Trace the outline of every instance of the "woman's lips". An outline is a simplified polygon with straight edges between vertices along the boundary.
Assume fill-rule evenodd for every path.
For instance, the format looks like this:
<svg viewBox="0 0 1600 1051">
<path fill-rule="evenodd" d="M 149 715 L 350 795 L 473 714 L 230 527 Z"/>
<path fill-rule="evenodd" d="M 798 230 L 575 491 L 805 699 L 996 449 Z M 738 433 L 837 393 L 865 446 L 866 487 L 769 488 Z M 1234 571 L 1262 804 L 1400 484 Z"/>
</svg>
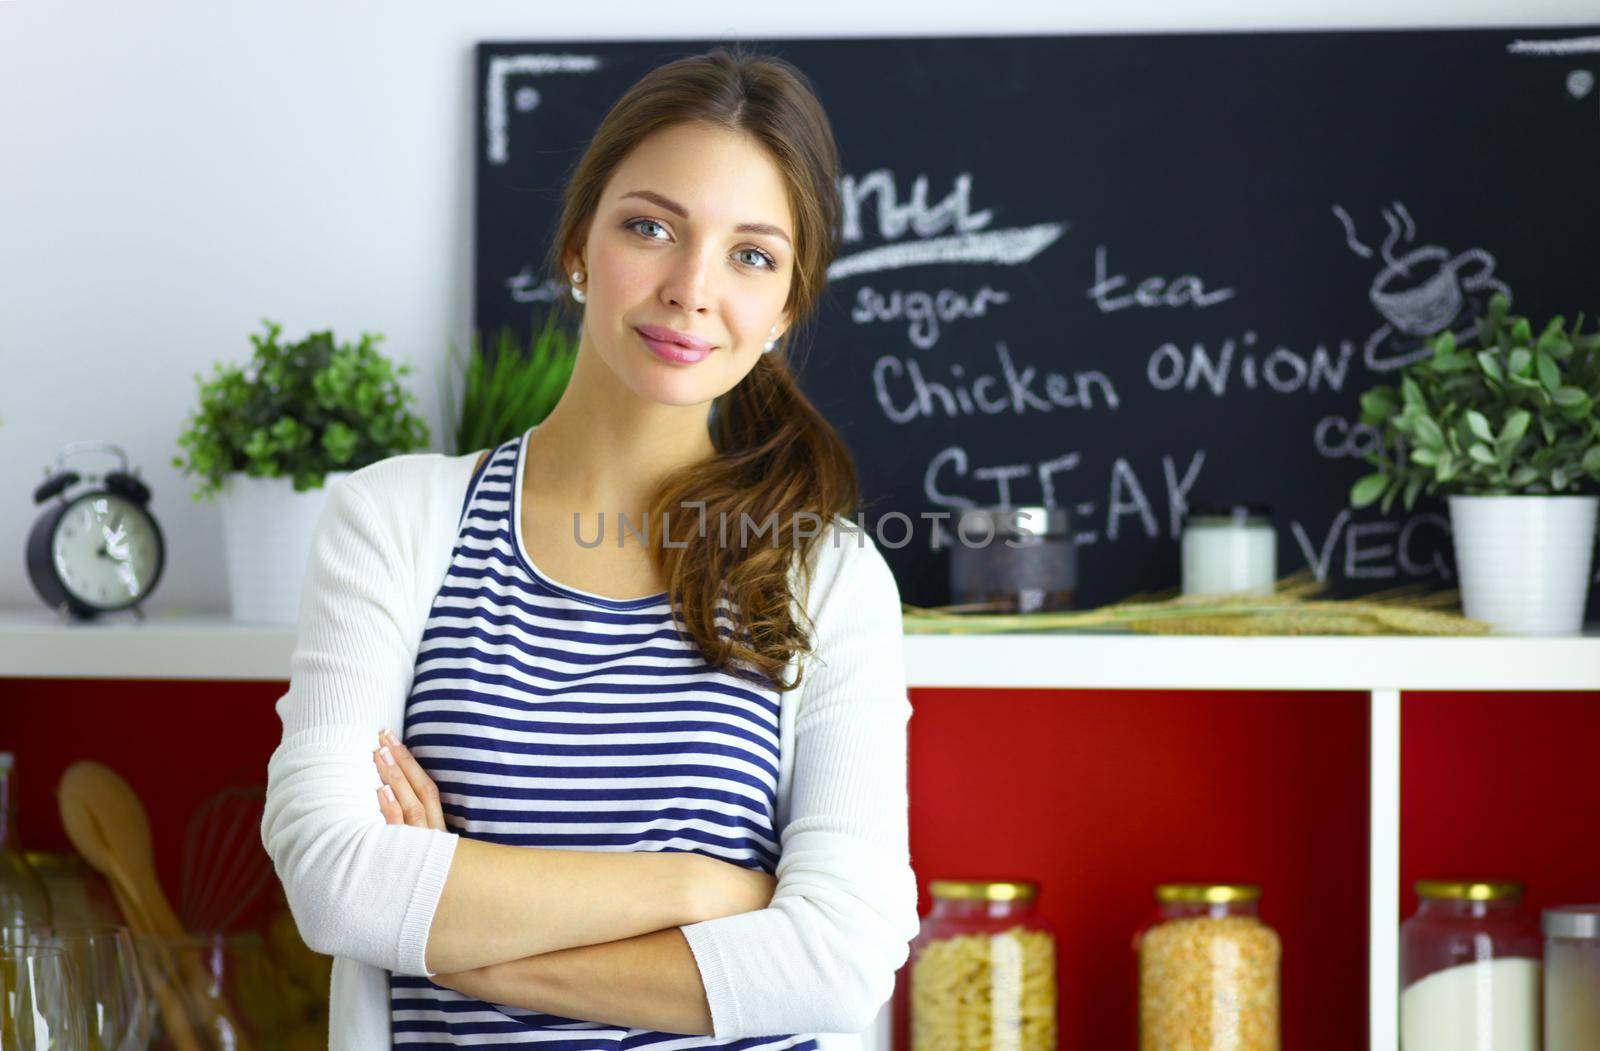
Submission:
<svg viewBox="0 0 1600 1051">
<path fill-rule="evenodd" d="M 643 323 L 635 327 L 643 335 L 654 340 L 676 343 L 692 350 L 707 351 L 714 349 L 710 342 L 687 332 L 665 326 Z"/>
<path fill-rule="evenodd" d="M 653 338 L 636 329 L 641 339 L 652 353 L 660 359 L 675 364 L 691 364 L 701 361 L 711 353 L 710 349 L 691 349 L 674 342 L 670 342 Z"/>
</svg>

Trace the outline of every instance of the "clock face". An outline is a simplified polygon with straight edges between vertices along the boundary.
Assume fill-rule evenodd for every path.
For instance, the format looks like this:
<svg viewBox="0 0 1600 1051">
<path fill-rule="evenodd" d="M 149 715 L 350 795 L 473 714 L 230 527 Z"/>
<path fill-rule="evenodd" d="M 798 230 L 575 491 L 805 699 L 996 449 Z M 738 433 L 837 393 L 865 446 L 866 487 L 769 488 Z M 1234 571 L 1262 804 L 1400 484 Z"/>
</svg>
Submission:
<svg viewBox="0 0 1600 1051">
<path fill-rule="evenodd" d="M 97 492 L 75 499 L 62 516 L 53 535 L 51 558 L 62 583 L 77 599 L 99 608 L 122 607 L 142 598 L 154 584 L 161 562 L 161 540 L 151 518 L 138 504 L 116 494 Z"/>
</svg>

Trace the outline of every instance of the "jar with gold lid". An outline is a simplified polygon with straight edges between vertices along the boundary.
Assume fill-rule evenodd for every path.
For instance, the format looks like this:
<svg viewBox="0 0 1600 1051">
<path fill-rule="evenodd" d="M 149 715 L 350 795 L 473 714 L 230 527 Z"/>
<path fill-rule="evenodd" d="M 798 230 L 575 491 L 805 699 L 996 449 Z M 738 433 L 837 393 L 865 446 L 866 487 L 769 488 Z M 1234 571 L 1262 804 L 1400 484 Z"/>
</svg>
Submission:
<svg viewBox="0 0 1600 1051">
<path fill-rule="evenodd" d="M 934 903 L 910 949 L 910 1022 L 912 1051 L 971 1051 L 999 1049 L 1010 1051 L 1054 1051 L 1057 1045 L 1057 970 L 1055 933 L 1036 907 L 1040 887 L 1032 881 L 938 879 L 928 886 Z"/>
<path fill-rule="evenodd" d="M 1259 918 L 1260 887 L 1253 884 L 1211 883 L 1170 883 L 1156 887 L 1157 914 L 1136 936 L 1139 995 L 1139 1045 L 1142 1051 L 1225 1051 L 1277 1051 L 1280 1047 L 1280 999 L 1281 944 L 1276 932 Z"/>
<path fill-rule="evenodd" d="M 1400 1012 L 1401 1046 L 1408 1051 L 1454 1051 L 1459 1048 L 1491 1048 L 1495 1051 L 1538 1051 L 1541 1044 L 1542 939 L 1533 917 L 1523 910 L 1523 885 L 1510 880 L 1420 879 L 1413 885 L 1418 897 L 1418 910 L 1400 925 Z"/>
</svg>

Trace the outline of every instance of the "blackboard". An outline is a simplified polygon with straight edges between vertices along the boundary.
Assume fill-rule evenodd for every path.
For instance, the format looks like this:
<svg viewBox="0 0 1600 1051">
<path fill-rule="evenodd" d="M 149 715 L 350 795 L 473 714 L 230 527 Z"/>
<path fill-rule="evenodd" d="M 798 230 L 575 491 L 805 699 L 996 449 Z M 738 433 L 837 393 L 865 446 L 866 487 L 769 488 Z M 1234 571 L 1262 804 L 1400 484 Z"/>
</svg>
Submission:
<svg viewBox="0 0 1600 1051">
<path fill-rule="evenodd" d="M 847 439 L 860 467 L 865 513 L 909 603 L 946 603 L 950 540 L 921 515 L 974 503 L 1067 508 L 1079 548 L 1080 607 L 1178 584 L 1181 517 L 1195 503 L 1269 503 L 1278 532 L 1279 575 L 1309 566 L 1334 595 L 1353 596 L 1412 582 L 1454 586 L 1454 561 L 1444 500 L 1351 510 L 1347 495 L 1375 435 L 1359 424 L 1358 394 L 1428 351 L 1425 337 L 1448 326 L 1470 340 L 1472 316 L 1499 290 L 1538 325 L 1553 314 L 1600 314 L 1600 50 L 1596 27 L 743 41 L 792 61 L 813 80 L 839 140 L 846 211 L 842 242 L 801 384 Z M 651 66 L 728 41 L 495 42 L 478 45 L 475 324 L 520 327 L 566 288 L 539 275 L 563 182 L 606 109 Z M 903 513 L 911 532 L 882 517 Z"/>
</svg>

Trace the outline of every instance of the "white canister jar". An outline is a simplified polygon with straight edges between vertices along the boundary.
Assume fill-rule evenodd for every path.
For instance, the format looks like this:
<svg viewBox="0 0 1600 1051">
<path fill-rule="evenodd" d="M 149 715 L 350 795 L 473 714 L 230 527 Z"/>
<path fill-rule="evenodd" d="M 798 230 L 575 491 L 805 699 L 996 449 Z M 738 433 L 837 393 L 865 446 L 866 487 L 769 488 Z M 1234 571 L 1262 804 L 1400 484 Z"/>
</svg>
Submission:
<svg viewBox="0 0 1600 1051">
<path fill-rule="evenodd" d="M 1542 911 L 1542 930 L 1545 937 L 1544 988 L 1544 1051 L 1589 1051 L 1600 1046 L 1600 903 L 1547 908 Z"/>
<path fill-rule="evenodd" d="M 1185 516 L 1181 542 L 1182 595 L 1272 594 L 1277 577 L 1277 537 L 1270 506 L 1265 504 L 1208 504 L 1193 506 Z"/>
</svg>

